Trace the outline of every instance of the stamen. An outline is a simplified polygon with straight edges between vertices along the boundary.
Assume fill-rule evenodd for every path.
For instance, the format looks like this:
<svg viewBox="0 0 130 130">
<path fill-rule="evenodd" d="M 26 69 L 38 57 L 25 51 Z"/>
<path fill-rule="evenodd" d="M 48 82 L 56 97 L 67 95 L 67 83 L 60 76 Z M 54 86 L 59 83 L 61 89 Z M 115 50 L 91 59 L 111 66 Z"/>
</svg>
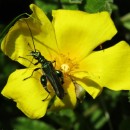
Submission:
<svg viewBox="0 0 130 130">
<path fill-rule="evenodd" d="M 77 68 L 78 70 L 79 65 L 78 67 L 79 64 L 76 62 L 76 58 L 74 59 L 75 58 L 71 59 L 70 57 L 63 54 L 60 55 L 61 57 L 60 61 L 59 59 L 60 62 L 59 66 L 57 68 L 61 70 L 64 74 L 65 75 L 67 76 L 72 74 L 70 73 L 76 70 Z"/>
</svg>

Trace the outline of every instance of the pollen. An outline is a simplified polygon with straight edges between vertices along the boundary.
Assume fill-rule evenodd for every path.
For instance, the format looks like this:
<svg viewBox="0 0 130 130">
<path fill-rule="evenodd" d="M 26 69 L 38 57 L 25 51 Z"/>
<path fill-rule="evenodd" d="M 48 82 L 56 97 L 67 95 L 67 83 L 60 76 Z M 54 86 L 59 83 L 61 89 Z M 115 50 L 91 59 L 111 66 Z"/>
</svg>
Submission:
<svg viewBox="0 0 130 130">
<path fill-rule="evenodd" d="M 70 58 L 70 56 L 68 55 L 61 54 L 60 57 L 61 55 L 60 59 L 61 57 L 60 61 L 59 68 L 64 74 L 64 75 L 68 76 L 66 75 L 71 75 L 71 72 L 74 71 L 76 70 L 74 69 L 78 69 L 78 65 L 76 61 L 76 60 Z"/>
<path fill-rule="evenodd" d="M 61 66 L 61 70 L 65 73 L 69 72 L 70 70 L 70 68 L 68 64 L 62 64 Z"/>
</svg>

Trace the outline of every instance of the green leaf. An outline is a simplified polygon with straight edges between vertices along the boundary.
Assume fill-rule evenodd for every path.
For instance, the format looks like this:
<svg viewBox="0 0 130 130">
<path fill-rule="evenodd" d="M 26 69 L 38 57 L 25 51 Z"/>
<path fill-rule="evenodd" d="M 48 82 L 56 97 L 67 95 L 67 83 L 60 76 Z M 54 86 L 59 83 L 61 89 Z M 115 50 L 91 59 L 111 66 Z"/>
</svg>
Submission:
<svg viewBox="0 0 130 130">
<path fill-rule="evenodd" d="M 113 0 L 87 0 L 86 7 L 85 5 L 85 9 L 87 12 L 94 13 L 103 11 L 107 11 L 111 13 L 112 11 L 112 6 Z"/>
<path fill-rule="evenodd" d="M 78 8 L 77 4 L 80 4 L 78 3 L 71 2 L 71 0 L 61 0 L 62 8 L 65 9 L 74 10 L 78 10 Z M 76 1 L 77 0 L 75 0 L 75 1 Z"/>
<path fill-rule="evenodd" d="M 52 126 L 39 120 L 32 120 L 24 117 L 21 117 L 17 118 L 13 124 L 13 129 L 16 130 L 55 130 Z"/>
<path fill-rule="evenodd" d="M 53 123 L 55 123 L 62 127 L 66 130 L 68 130 L 72 128 L 72 126 L 74 123 L 76 119 L 76 117 L 74 111 L 70 109 L 63 109 L 58 112 L 48 112 L 47 115 L 50 119 L 51 121 L 52 119 Z"/>
<path fill-rule="evenodd" d="M 130 30 L 130 13 L 129 13 L 125 15 L 121 18 L 121 20 L 123 24 L 126 29 Z"/>
<path fill-rule="evenodd" d="M 102 128 L 102 127 L 107 121 L 108 120 L 105 116 L 105 115 L 101 109 L 97 109 L 91 116 L 91 122 L 93 122 L 95 129 L 99 129 Z"/>
<path fill-rule="evenodd" d="M 51 1 L 43 0 L 45 1 L 39 0 L 35 0 L 35 4 L 38 6 L 42 9 L 43 9 L 44 12 L 49 13 L 53 10 L 58 8 L 58 2 Z"/>
</svg>

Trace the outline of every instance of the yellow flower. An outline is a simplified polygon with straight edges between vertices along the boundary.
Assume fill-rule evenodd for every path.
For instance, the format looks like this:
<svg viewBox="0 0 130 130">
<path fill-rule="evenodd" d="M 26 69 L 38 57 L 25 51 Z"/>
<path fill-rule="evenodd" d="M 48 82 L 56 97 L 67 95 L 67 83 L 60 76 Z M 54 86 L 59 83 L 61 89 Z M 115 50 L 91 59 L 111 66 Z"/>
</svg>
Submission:
<svg viewBox="0 0 130 130">
<path fill-rule="evenodd" d="M 42 10 L 35 5 L 31 3 L 30 7 L 33 12 L 28 18 L 23 18 L 17 21 L 14 25 L 9 31 L 3 40 L 1 47 L 4 53 L 10 57 L 13 60 L 17 61 L 28 68 L 17 70 L 11 74 L 6 85 L 2 91 L 2 94 L 6 97 L 12 99 L 17 103 L 17 107 L 26 114 L 29 118 L 40 118 L 44 116 L 47 110 L 54 110 L 69 107 L 73 108 L 77 102 L 77 98 L 80 98 L 81 86 L 85 90 L 94 98 L 98 96 L 104 87 L 114 90 L 130 90 L 130 83 L 129 79 L 130 75 L 130 47 L 124 40 L 111 47 L 110 48 L 98 51 L 93 51 L 95 48 L 104 42 L 111 39 L 117 32 L 108 12 L 103 12 L 92 14 L 80 11 L 68 10 L 56 10 L 52 12 L 53 19 L 51 23 Z M 32 74 L 35 69 L 42 66 L 40 64 L 34 65 L 37 61 L 33 57 L 29 55 L 31 51 L 35 51 L 35 49 L 41 52 L 42 56 L 43 56 L 49 61 L 57 61 L 53 64 L 55 69 L 62 71 L 64 77 L 64 81 L 63 88 L 65 92 L 64 98 L 62 100 L 54 96 L 55 92 L 49 82 L 48 82 L 47 86 L 50 94 L 45 90 L 40 81 L 40 77 L 43 75 L 42 68 Z M 49 103 L 54 98 L 54 102 L 50 104 Z"/>
</svg>

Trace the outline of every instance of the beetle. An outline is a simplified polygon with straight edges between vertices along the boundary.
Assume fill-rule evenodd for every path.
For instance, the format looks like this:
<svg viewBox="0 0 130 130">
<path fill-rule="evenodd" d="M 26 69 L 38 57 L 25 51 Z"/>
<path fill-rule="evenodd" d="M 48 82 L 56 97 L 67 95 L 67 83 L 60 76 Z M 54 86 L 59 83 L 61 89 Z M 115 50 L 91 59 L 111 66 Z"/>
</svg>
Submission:
<svg viewBox="0 0 130 130">
<path fill-rule="evenodd" d="M 48 89 L 47 88 L 47 81 L 49 81 L 54 90 L 56 95 L 61 99 L 63 99 L 65 92 L 64 94 L 63 83 L 64 83 L 63 74 L 60 70 L 56 70 L 53 65 L 54 62 L 57 62 L 55 61 L 50 61 L 46 59 L 42 54 L 41 56 L 41 52 L 37 50 L 36 50 L 34 42 L 32 33 L 30 28 L 26 20 L 24 19 L 28 27 L 32 38 L 34 49 L 34 50 L 30 52 L 29 56 L 31 56 L 36 60 L 38 61 L 33 65 L 41 64 L 41 67 L 37 68 L 35 68 L 30 76 L 24 79 L 25 80 L 31 77 L 35 71 L 40 70 L 38 69 L 42 69 L 43 73 L 43 75 L 41 75 L 40 81 L 42 85 L 48 93 L 50 93 Z M 19 57 L 22 58 L 24 57 Z M 24 59 L 26 59 L 25 57 Z"/>
</svg>

